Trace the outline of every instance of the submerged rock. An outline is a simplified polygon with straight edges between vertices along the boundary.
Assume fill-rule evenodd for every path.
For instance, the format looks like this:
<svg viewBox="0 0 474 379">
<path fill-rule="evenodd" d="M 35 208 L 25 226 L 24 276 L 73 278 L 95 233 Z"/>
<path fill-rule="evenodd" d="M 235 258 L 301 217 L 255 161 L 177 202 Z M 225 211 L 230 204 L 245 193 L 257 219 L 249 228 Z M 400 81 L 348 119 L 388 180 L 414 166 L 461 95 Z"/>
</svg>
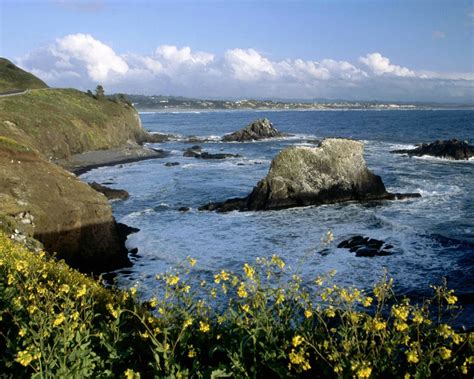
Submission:
<svg viewBox="0 0 474 379">
<path fill-rule="evenodd" d="M 241 156 L 237 154 L 219 153 L 214 154 L 203 151 L 201 147 L 199 146 L 193 146 L 193 147 L 186 149 L 184 153 L 183 154 L 184 157 L 192 157 L 200 159 L 219 159 L 234 158 L 241 157 Z"/>
<path fill-rule="evenodd" d="M 222 139 L 222 141 L 227 142 L 242 142 L 258 140 L 270 138 L 280 137 L 287 136 L 284 134 L 279 132 L 267 118 L 263 118 L 265 119 L 260 119 L 253 122 L 246 127 L 229 135 L 225 135 Z"/>
<path fill-rule="evenodd" d="M 417 194 L 395 194 L 387 192 L 380 176 L 375 175 L 367 169 L 363 155 L 363 143 L 354 140 L 330 138 L 323 141 L 319 147 L 309 147 L 297 146 L 284 149 L 273 159 L 269 172 L 266 177 L 259 182 L 250 195 L 245 198 L 231 199 L 222 203 L 209 204 L 200 208 L 202 210 L 216 210 L 220 211 L 239 210 L 263 210 L 280 209 L 293 207 L 336 203 L 350 201 L 392 200 L 421 196 Z"/>
<path fill-rule="evenodd" d="M 169 167 L 177 166 L 181 164 L 178 162 L 168 162 L 164 164 L 164 166 Z"/>
<path fill-rule="evenodd" d="M 467 141 L 460 141 L 455 139 L 442 141 L 439 140 L 432 143 L 420 145 L 414 149 L 404 149 L 391 151 L 391 153 L 402 154 L 406 154 L 410 156 L 422 156 L 426 155 L 441 158 L 457 160 L 467 160 L 474 157 L 474 146 L 469 145 Z"/>
<path fill-rule="evenodd" d="M 103 194 L 110 200 L 125 200 L 129 198 L 129 194 L 127 191 L 118 189 L 113 189 L 102 185 L 96 182 L 91 182 L 93 183 L 89 183 L 90 187 L 99 192 Z"/>
<path fill-rule="evenodd" d="M 356 257 L 365 257 L 384 256 L 392 254 L 391 250 L 394 246 L 386 244 L 384 241 L 358 235 L 343 241 L 337 245 L 337 248 L 343 248 L 347 249 L 351 252 L 355 252 Z"/>
</svg>

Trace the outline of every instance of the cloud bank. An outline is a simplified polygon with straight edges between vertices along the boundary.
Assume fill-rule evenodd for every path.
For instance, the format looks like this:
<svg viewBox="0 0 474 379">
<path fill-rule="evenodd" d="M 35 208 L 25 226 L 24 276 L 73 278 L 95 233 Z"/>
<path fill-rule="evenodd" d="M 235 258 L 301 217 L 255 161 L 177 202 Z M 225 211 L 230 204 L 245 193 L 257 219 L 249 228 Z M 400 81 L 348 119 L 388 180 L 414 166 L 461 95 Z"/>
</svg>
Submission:
<svg viewBox="0 0 474 379">
<path fill-rule="evenodd" d="M 64 87 L 93 88 L 100 82 L 109 92 L 119 92 L 149 94 L 168 94 L 212 98 L 222 97 L 233 98 L 253 97 L 262 98 L 313 98 L 320 97 L 368 100 L 445 101 L 474 102 L 474 73 L 440 73 L 429 71 L 418 71 L 393 63 L 379 52 L 368 53 L 353 63 L 343 60 L 323 59 L 319 61 L 296 59 L 272 60 L 256 50 L 239 48 L 229 49 L 220 57 L 208 52 L 194 51 L 189 47 L 180 47 L 162 44 L 147 56 L 133 53 L 119 54 L 112 47 L 88 34 L 70 34 L 58 39 L 52 43 L 15 60 L 21 67 L 34 73 L 52 86 Z"/>
</svg>

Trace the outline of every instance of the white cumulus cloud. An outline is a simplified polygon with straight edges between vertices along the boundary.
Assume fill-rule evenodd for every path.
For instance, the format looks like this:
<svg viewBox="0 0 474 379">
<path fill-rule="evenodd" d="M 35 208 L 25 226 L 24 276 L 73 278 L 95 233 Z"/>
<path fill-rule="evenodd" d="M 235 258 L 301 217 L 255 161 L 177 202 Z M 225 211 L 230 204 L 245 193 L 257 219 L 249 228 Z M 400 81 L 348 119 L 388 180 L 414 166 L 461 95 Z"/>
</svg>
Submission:
<svg viewBox="0 0 474 379">
<path fill-rule="evenodd" d="M 330 98 L 365 99 L 421 99 L 438 100 L 451 98 L 456 100 L 473 98 L 474 73 L 441 73 L 428 70 L 417 71 L 391 63 L 390 59 L 377 52 L 370 53 L 355 62 L 327 58 L 316 61 L 297 58 L 275 60 L 252 48 L 229 48 L 220 58 L 209 52 L 194 51 L 188 46 L 159 45 L 149 54 L 138 54 L 131 52 L 119 54 L 112 47 L 88 34 L 69 34 L 14 61 L 23 68 L 34 73 L 52 86 L 86 89 L 94 88 L 99 83 L 105 85 L 107 92 L 121 92 L 151 94 L 168 94 L 199 97 L 253 97 L 304 98 L 325 97 Z"/>
<path fill-rule="evenodd" d="M 400 66 L 391 64 L 389 58 L 382 56 L 379 52 L 375 52 L 366 55 L 365 57 L 360 57 L 359 60 L 363 63 L 368 66 L 371 71 L 376 75 L 382 75 L 386 74 L 398 76 L 403 77 L 415 77 L 415 72 L 405 67 Z"/>
<path fill-rule="evenodd" d="M 51 53 L 56 56 L 64 64 L 70 64 L 71 60 L 74 59 L 85 64 L 90 78 L 96 81 L 106 81 L 111 73 L 124 74 L 128 71 L 129 67 L 125 60 L 118 56 L 111 47 L 94 38 L 88 34 L 73 34 L 57 39 L 55 44 L 51 48 Z"/>
</svg>

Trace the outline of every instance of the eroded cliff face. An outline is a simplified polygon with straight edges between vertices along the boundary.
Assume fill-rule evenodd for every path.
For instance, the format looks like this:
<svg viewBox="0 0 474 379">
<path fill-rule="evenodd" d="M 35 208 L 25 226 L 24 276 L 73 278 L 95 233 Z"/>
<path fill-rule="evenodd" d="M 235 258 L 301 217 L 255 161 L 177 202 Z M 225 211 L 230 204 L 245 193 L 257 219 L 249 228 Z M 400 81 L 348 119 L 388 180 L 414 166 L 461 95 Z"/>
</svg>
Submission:
<svg viewBox="0 0 474 379">
<path fill-rule="evenodd" d="M 33 150 L 6 138 L 0 136 L 0 213 L 12 219 L 25 235 L 34 237 L 42 243 L 47 251 L 55 252 L 72 266 L 85 271 L 101 272 L 129 264 L 126 251 L 120 239 L 110 205 L 104 195 L 95 191 L 72 174 L 56 165 L 49 162 Z"/>
</svg>

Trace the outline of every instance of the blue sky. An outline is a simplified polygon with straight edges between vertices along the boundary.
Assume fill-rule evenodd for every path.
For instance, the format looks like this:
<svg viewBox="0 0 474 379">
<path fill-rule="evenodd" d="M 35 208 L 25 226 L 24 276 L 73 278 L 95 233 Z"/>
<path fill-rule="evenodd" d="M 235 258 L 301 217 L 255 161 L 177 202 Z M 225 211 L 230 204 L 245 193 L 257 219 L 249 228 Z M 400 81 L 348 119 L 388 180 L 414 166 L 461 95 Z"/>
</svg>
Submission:
<svg viewBox="0 0 474 379">
<path fill-rule="evenodd" d="M 110 90 L 140 93 L 163 93 L 207 97 L 277 97 L 284 98 L 339 97 L 355 99 L 465 101 L 473 101 L 474 57 L 474 7 L 472 1 L 415 1 L 338 0 L 316 1 L 121 1 L 17 1 L 0 0 L 0 54 L 43 77 L 50 85 L 88 88 L 101 81 Z"/>
</svg>

